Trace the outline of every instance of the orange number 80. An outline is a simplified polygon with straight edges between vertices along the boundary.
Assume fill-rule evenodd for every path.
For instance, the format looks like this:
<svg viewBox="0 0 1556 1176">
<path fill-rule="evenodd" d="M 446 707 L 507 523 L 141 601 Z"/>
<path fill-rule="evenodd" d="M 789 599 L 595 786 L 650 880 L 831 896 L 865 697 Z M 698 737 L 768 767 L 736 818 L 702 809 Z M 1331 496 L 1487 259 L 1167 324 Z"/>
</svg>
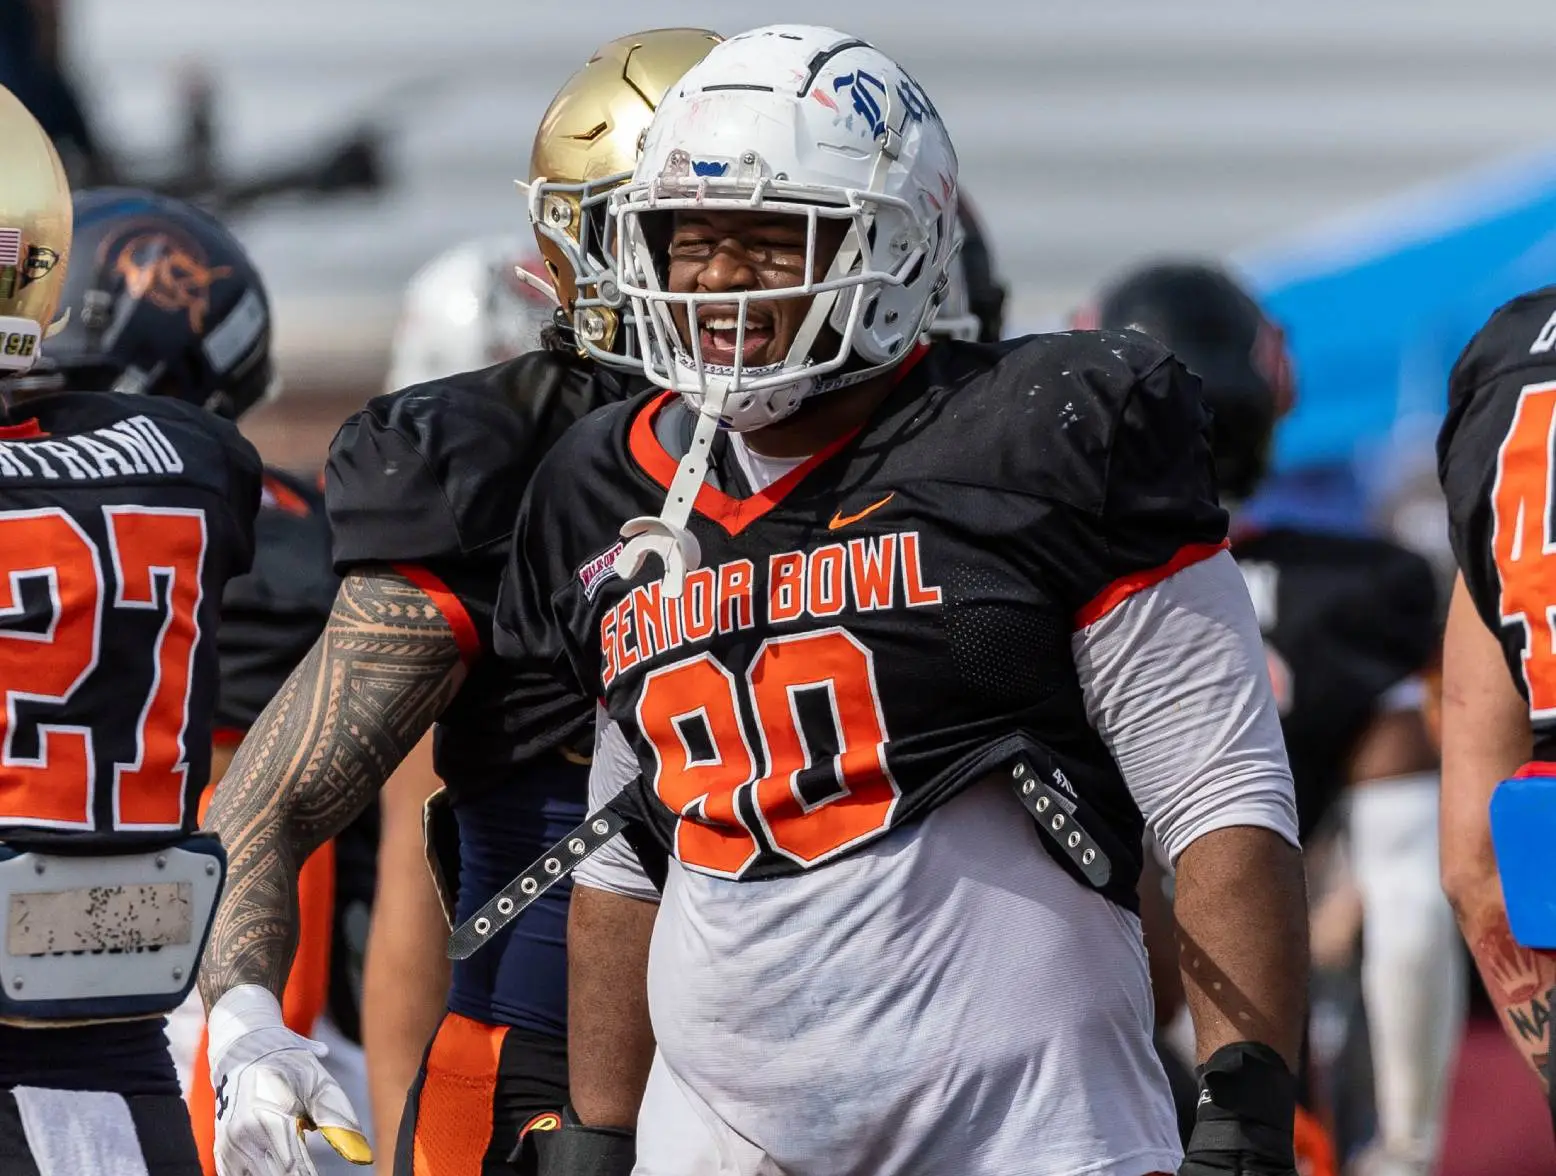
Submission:
<svg viewBox="0 0 1556 1176">
<path fill-rule="evenodd" d="M 886 734 L 870 651 L 843 629 L 832 628 L 812 633 L 772 638 L 761 645 L 742 683 L 707 652 L 647 674 L 637 705 L 637 725 L 655 752 L 654 788 L 659 798 L 680 817 L 675 832 L 675 855 L 685 864 L 708 873 L 737 878 L 761 852 L 752 819 L 774 850 L 808 868 L 883 830 L 889 823 L 900 792 L 886 765 Z M 804 729 L 799 698 L 810 691 L 830 714 L 832 731 Z M 742 691 L 754 718 L 755 746 L 741 716 Z M 757 746 L 767 770 L 759 776 Z M 812 743 L 830 743 L 825 754 Z"/>
</svg>

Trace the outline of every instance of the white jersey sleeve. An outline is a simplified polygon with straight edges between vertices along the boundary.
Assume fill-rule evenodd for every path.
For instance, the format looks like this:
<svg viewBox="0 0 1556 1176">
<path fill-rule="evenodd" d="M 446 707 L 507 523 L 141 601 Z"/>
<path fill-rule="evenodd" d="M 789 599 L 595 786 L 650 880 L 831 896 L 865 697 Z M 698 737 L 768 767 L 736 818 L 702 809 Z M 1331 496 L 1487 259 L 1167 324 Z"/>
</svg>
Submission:
<svg viewBox="0 0 1556 1176">
<path fill-rule="evenodd" d="M 1072 637 L 1072 647 L 1089 719 L 1106 743 L 1151 831 L 1173 862 L 1195 839 L 1220 828 L 1242 825 L 1269 828 L 1296 846 L 1299 838 L 1294 788 L 1270 682 L 1264 647 L 1246 585 L 1231 555 L 1223 551 L 1133 595 Z"/>
<path fill-rule="evenodd" d="M 602 707 L 597 707 L 595 744 L 589 782 L 589 811 L 594 812 L 609 802 L 640 774 L 639 764 L 623 732 Z M 575 873 L 575 884 L 657 903 L 660 895 L 625 838 L 618 835 L 582 864 Z"/>
</svg>

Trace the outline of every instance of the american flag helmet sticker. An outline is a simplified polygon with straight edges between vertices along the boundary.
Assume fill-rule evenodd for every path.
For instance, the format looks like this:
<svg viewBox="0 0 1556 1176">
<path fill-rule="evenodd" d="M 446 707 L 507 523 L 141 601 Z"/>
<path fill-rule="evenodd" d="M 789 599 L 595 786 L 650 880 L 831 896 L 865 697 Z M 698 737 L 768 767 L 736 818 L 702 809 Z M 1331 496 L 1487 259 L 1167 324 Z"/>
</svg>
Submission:
<svg viewBox="0 0 1556 1176">
<path fill-rule="evenodd" d="M 21 256 L 21 233 L 19 229 L 11 228 L 0 228 L 0 267 L 12 267 L 20 264 Z"/>
</svg>

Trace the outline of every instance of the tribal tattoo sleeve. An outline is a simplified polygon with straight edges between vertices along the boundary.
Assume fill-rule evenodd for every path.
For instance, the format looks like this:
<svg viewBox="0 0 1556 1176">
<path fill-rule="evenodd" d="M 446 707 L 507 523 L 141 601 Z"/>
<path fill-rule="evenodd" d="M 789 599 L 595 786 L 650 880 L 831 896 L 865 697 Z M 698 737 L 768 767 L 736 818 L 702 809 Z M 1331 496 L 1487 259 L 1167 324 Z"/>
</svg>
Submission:
<svg viewBox="0 0 1556 1176">
<path fill-rule="evenodd" d="M 280 995 L 297 944 L 297 873 L 308 855 L 357 816 L 454 696 L 464 675 L 456 635 L 431 598 L 405 578 L 389 570 L 366 569 L 345 577 L 324 633 L 261 714 L 215 791 L 204 827 L 221 837 L 229 858 L 229 871 L 202 967 L 200 987 L 208 1009 L 225 992 L 242 983 L 260 983 Z"/>
</svg>

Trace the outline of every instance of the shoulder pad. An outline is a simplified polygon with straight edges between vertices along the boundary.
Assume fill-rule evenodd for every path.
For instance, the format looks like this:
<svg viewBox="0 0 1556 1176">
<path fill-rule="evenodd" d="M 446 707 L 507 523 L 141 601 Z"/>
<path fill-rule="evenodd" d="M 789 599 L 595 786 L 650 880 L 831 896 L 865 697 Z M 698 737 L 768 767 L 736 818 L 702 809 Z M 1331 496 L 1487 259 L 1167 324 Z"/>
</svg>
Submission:
<svg viewBox="0 0 1556 1176">
<path fill-rule="evenodd" d="M 1201 402 L 1199 382 L 1161 344 L 1139 332 L 1108 330 L 1043 334 L 999 344 L 993 363 L 975 381 L 982 390 L 977 411 L 995 424 L 1019 485 L 1099 517 L 1137 482 L 1171 482 L 1176 491 L 1208 494 L 1214 502 L 1213 468 L 1209 465 L 1208 416 Z"/>
<path fill-rule="evenodd" d="M 1497 309 L 1462 352 L 1450 375 L 1447 412 L 1437 439 L 1438 474 L 1447 504 L 1453 550 L 1483 617 L 1494 629 L 1497 585 L 1491 549 L 1495 526 L 1491 501 L 1501 453 L 1527 387 L 1556 382 L 1556 290 L 1555 285 L 1518 297 Z"/>
<path fill-rule="evenodd" d="M 197 432 L 215 440 L 220 446 L 226 457 L 227 470 L 236 502 L 258 501 L 263 464 L 257 450 L 242 434 L 235 423 L 188 402 L 167 396 L 128 397 L 126 416 L 143 415 L 163 426 Z"/>
<path fill-rule="evenodd" d="M 1155 340 L 1134 331 L 1070 331 L 1010 341 L 993 348 L 948 349 L 938 379 L 953 390 L 947 402 L 976 434 L 967 441 L 977 455 L 976 477 L 999 489 L 1042 498 L 1058 508 L 1047 512 L 1035 555 L 1080 623 L 1089 623 L 1126 585 L 1216 551 L 1226 538 L 1227 516 L 1218 505 L 1207 417 L 1198 380 Z"/>
<path fill-rule="evenodd" d="M 326 469 L 326 493 L 337 567 L 380 561 L 416 562 L 473 556 L 505 547 L 525 488 L 541 457 L 569 426 L 595 407 L 623 394 L 618 377 L 561 352 L 537 351 L 486 369 L 413 386 L 376 398 L 343 425 L 333 442 Z"/>
<path fill-rule="evenodd" d="M 188 402 L 165 396 L 130 397 L 134 407 L 126 416 L 143 415 L 172 432 L 196 432 L 216 441 L 223 458 L 221 493 L 227 503 L 237 544 L 232 566 L 235 571 L 246 571 L 251 565 L 254 547 L 254 531 L 262 495 L 263 464 L 257 449 L 239 430 L 236 424 Z"/>
<path fill-rule="evenodd" d="M 1458 401 L 1507 371 L 1526 368 L 1545 367 L 1556 378 L 1556 286 L 1549 286 L 1512 299 L 1497 309 L 1466 346 L 1454 366 L 1449 381 L 1450 413 Z"/>
</svg>

